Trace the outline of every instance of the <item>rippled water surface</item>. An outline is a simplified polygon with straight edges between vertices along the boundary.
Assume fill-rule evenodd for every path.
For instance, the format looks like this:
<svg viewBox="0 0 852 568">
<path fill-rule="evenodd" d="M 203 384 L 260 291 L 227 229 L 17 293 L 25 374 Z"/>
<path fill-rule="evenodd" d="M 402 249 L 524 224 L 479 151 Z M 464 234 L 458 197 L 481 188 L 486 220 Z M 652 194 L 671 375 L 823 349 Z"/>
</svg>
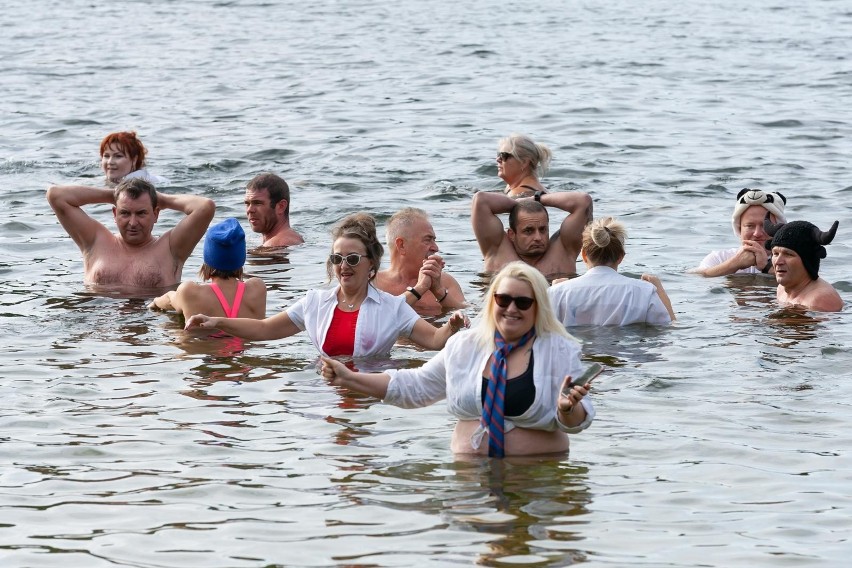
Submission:
<svg viewBox="0 0 852 568">
<path fill-rule="evenodd" d="M 852 184 L 849 180 L 852 10 L 846 1 L 584 2 L 498 3 L 167 1 L 101 3 L 38 0 L 5 4 L 0 12 L 0 188 L 0 334 L 0 562 L 1 566 L 160 567 L 489 565 L 494 566 L 842 566 L 849 562 L 852 470 L 849 312 L 805 315 L 778 308 L 771 283 L 753 276 L 707 280 L 686 273 L 708 250 L 735 245 L 729 221 L 733 195 L 746 185 L 780 191 L 788 197 L 788 218 L 842 224 L 820 273 L 852 301 Z M 330 226 L 347 213 L 367 208 L 383 221 L 403 205 L 430 211 L 449 269 L 461 282 L 476 314 L 483 285 L 480 256 L 468 219 L 472 193 L 501 187 L 493 158 L 498 138 L 517 130 L 551 146 L 555 161 L 543 183 L 556 190 L 582 190 L 594 195 L 596 215 L 617 215 L 631 230 L 623 273 L 655 272 L 666 284 L 680 321 L 670 329 L 579 330 L 585 358 L 607 364 L 593 394 L 599 417 L 590 429 L 573 438 L 570 458 L 496 462 L 455 459 L 448 447 L 453 422 L 442 405 L 407 412 L 329 387 L 314 373 L 315 352 L 304 336 L 235 349 L 214 341 L 183 337 L 180 319 L 148 311 L 143 300 L 96 294 L 83 288 L 81 255 L 48 208 L 43 192 L 50 183 L 98 183 L 97 146 L 106 132 L 136 129 L 148 147 L 150 169 L 173 180 L 167 191 L 198 193 L 217 200 L 217 219 L 242 215 L 244 182 L 262 170 L 281 172 L 293 189 L 293 221 L 307 241 L 284 258 L 254 258 L 250 269 L 269 283 L 269 312 L 282 310 L 308 289 L 323 285 Z M 432 354 L 401 344 L 386 365 L 417 366 Z M 198 248 L 183 272 L 190 279 L 201 262 Z M 92 207 L 92 214 L 110 226 L 109 209 Z M 178 220 L 168 211 L 160 217 L 160 232 Z"/>
</svg>

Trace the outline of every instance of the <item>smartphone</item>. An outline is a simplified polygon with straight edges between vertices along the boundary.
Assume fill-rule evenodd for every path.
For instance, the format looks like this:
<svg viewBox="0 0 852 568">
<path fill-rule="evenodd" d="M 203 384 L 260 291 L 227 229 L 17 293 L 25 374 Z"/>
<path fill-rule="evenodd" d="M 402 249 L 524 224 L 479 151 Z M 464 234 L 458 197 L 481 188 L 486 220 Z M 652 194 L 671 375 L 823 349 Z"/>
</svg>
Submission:
<svg viewBox="0 0 852 568">
<path fill-rule="evenodd" d="M 603 366 L 596 362 L 590 365 L 580 376 L 568 383 L 562 393 L 566 396 L 570 396 L 571 387 L 576 386 L 582 386 L 591 381 L 603 371 Z"/>
</svg>

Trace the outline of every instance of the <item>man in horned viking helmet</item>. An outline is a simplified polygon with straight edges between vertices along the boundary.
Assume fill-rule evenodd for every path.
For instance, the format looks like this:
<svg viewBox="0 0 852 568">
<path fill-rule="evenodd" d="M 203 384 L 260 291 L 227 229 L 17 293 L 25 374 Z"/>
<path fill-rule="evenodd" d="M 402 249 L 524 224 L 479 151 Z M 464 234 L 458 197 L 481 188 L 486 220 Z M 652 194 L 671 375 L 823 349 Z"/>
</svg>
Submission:
<svg viewBox="0 0 852 568">
<path fill-rule="evenodd" d="M 777 284 L 777 300 L 783 305 L 798 305 L 812 311 L 830 312 L 841 311 L 844 302 L 832 285 L 818 276 L 820 259 L 826 257 L 826 250 L 824 246 L 832 242 L 840 222 L 835 221 L 828 231 L 821 231 L 814 224 L 804 221 L 797 221 L 786 223 L 772 223 L 767 217 L 764 229 L 772 239 L 766 242 L 766 249 L 770 251 Z"/>
<path fill-rule="evenodd" d="M 768 192 L 758 189 L 743 188 L 738 194 L 732 217 L 732 225 L 735 234 L 741 241 L 740 247 L 714 251 L 707 255 L 697 268 L 690 270 L 708 277 L 724 276 L 736 273 L 743 274 L 770 273 L 773 266 L 764 245 L 769 237 L 764 230 L 763 221 L 767 212 L 771 217 L 773 222 L 782 223 L 786 221 L 784 214 L 786 199 L 780 192 Z"/>
</svg>

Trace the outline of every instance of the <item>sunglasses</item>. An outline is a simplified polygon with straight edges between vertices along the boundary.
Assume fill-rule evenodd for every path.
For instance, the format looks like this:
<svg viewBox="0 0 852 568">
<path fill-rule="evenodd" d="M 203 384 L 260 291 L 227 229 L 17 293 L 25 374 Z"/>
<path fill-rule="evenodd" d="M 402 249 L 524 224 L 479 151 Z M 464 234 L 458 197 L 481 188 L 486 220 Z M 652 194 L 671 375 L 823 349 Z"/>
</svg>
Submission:
<svg viewBox="0 0 852 568">
<path fill-rule="evenodd" d="M 496 157 L 497 161 L 502 162 L 504 162 L 515 156 L 512 153 L 508 152 L 498 152 Z"/>
<path fill-rule="evenodd" d="M 330 262 L 334 265 L 339 265 L 345 260 L 347 265 L 353 267 L 357 265 L 361 262 L 362 258 L 368 258 L 367 255 L 357 254 L 359 253 L 351 253 L 347 255 L 343 255 L 336 253 L 332 253 L 329 257 Z"/>
<path fill-rule="evenodd" d="M 535 301 L 535 299 L 530 297 L 520 296 L 515 297 L 507 294 L 503 294 L 495 293 L 493 296 L 495 303 L 502 308 L 508 308 L 513 301 L 516 307 L 521 311 L 525 311 L 529 309 Z"/>
</svg>

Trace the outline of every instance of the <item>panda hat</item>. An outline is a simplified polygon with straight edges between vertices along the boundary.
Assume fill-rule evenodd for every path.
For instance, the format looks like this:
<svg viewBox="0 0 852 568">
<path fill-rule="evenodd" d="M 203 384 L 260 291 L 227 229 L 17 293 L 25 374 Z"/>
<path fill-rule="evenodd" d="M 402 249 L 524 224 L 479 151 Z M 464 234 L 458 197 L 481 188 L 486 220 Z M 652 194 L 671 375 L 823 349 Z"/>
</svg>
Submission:
<svg viewBox="0 0 852 568">
<path fill-rule="evenodd" d="M 775 217 L 774 223 L 785 223 L 786 219 L 784 213 L 786 202 L 786 197 L 779 192 L 768 192 L 758 189 L 743 188 L 738 194 L 736 203 L 732 217 L 732 223 L 734 232 L 737 237 L 741 239 L 740 223 L 741 217 L 748 207 L 755 205 L 761 206 Z"/>
</svg>

